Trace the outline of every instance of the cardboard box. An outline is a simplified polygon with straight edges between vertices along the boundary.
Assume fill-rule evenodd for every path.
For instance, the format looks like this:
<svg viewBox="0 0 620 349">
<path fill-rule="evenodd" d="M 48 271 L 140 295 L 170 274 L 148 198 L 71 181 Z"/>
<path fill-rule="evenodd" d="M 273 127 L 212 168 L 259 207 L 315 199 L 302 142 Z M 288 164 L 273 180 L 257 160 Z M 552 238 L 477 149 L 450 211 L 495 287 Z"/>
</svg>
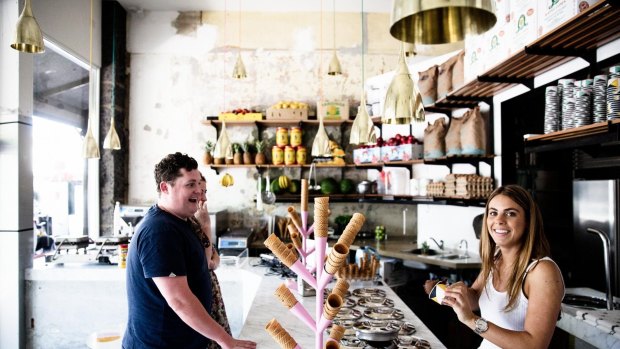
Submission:
<svg viewBox="0 0 620 349">
<path fill-rule="evenodd" d="M 466 37 L 465 42 L 464 73 L 464 82 L 466 83 L 475 79 L 484 71 L 484 64 L 485 56 L 483 51 L 484 41 L 484 35 L 478 35 L 474 36 L 470 36 Z"/>
<path fill-rule="evenodd" d="M 381 159 L 383 162 L 396 161 L 406 161 L 418 159 L 422 159 L 423 155 L 423 144 L 402 144 L 397 146 L 385 146 L 381 147 Z"/>
<path fill-rule="evenodd" d="M 577 13 L 576 0 L 538 0 L 538 35 L 540 36 L 545 34 L 559 26 L 571 18 Z"/>
<path fill-rule="evenodd" d="M 287 108 L 288 109 L 283 109 L 267 108 L 266 119 L 269 120 L 308 120 L 308 108 L 295 109 Z"/>
<path fill-rule="evenodd" d="M 381 160 L 381 147 L 374 147 L 372 148 L 364 148 L 354 149 L 353 154 L 353 159 L 355 164 L 372 163 L 379 163 Z"/>
<path fill-rule="evenodd" d="M 317 119 L 322 116 L 324 120 L 349 120 L 349 104 L 347 100 L 341 100 L 339 101 L 319 101 L 317 104 Z"/>
<path fill-rule="evenodd" d="M 487 70 L 495 66 L 506 59 L 511 55 L 511 38 L 509 24 L 510 26 L 510 2 L 507 0 L 496 0 L 497 9 L 496 12 L 497 21 L 494 27 L 492 28 L 483 35 L 484 39 L 482 50 L 486 53 L 485 55 L 486 59 L 484 63 L 485 68 L 483 69 Z"/>
<path fill-rule="evenodd" d="M 262 120 L 262 113 L 247 113 L 243 114 L 239 113 L 240 114 L 230 113 L 220 113 L 218 116 L 218 120 L 223 121 L 251 121 Z"/>
<path fill-rule="evenodd" d="M 510 49 L 513 54 L 523 49 L 538 38 L 538 12 L 539 8 L 537 5 L 541 1 L 519 0 L 513 0 L 510 5 L 511 16 L 509 25 L 508 26 L 508 34 L 511 38 L 510 42 L 511 44 Z M 563 0 L 555 0 L 559 2 Z"/>
</svg>

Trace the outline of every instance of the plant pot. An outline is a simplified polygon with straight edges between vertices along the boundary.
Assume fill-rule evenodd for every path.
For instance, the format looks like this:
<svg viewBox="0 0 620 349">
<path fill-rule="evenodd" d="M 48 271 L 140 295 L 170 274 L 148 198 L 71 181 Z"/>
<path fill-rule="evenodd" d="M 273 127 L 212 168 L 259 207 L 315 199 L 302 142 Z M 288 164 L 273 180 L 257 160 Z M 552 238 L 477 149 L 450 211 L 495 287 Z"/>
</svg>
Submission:
<svg viewBox="0 0 620 349">
<path fill-rule="evenodd" d="M 247 152 L 243 154 L 243 163 L 246 164 L 253 164 L 253 159 L 254 161 L 252 154 L 248 152 Z"/>
<path fill-rule="evenodd" d="M 209 165 L 213 163 L 213 157 L 211 153 L 209 152 L 205 152 L 203 159 L 203 162 L 205 165 Z"/>
<path fill-rule="evenodd" d="M 234 164 L 234 162 L 233 158 L 225 158 L 225 164 L 228 165 Z"/>
<path fill-rule="evenodd" d="M 214 158 L 214 164 L 219 165 L 221 165 L 225 163 L 225 162 L 224 158 Z"/>
<path fill-rule="evenodd" d="M 242 164 L 243 162 L 243 158 L 241 153 L 235 153 L 233 156 L 233 164 L 238 165 Z"/>
<path fill-rule="evenodd" d="M 264 165 L 266 163 L 266 159 L 265 154 L 261 153 L 257 153 L 255 157 L 255 163 L 258 165 Z"/>
</svg>

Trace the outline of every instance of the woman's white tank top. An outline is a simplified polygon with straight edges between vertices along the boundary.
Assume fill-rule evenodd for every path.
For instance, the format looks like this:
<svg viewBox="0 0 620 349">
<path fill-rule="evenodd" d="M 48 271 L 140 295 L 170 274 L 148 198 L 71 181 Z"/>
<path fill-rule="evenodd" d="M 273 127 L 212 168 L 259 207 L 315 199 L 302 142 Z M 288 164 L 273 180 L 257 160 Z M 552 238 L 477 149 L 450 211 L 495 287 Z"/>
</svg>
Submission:
<svg viewBox="0 0 620 349">
<path fill-rule="evenodd" d="M 479 302 L 479 307 L 481 312 L 481 316 L 488 321 L 500 327 L 511 330 L 523 332 L 528 303 L 528 298 L 524 295 L 522 287 L 514 307 L 509 312 L 503 311 L 508 303 L 508 296 L 507 292 L 498 292 L 493 285 L 492 273 L 488 279 L 486 284 L 480 295 Z M 528 266 L 524 275 L 524 280 L 530 270 L 541 260 L 548 260 L 554 262 L 550 257 L 544 257 L 540 259 L 532 261 Z M 501 348 L 494 344 L 484 339 L 478 349 L 482 349 Z"/>
</svg>

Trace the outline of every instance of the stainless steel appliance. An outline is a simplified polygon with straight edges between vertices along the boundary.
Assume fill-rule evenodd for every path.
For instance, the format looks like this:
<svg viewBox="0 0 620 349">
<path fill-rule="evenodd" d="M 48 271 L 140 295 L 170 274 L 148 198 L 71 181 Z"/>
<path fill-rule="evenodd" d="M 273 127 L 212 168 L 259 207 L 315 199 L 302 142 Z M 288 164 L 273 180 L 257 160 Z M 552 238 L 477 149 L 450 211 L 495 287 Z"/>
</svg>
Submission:
<svg viewBox="0 0 620 349">
<path fill-rule="evenodd" d="M 249 248 L 249 243 L 250 239 L 254 232 L 254 230 L 249 228 L 238 228 L 230 229 L 230 228 L 219 234 L 218 241 L 217 245 L 220 256 L 237 256 L 246 249 Z"/>
<path fill-rule="evenodd" d="M 600 237 L 588 232 L 587 229 L 594 229 L 602 232 L 609 240 L 609 255 L 610 261 L 612 293 L 616 297 L 620 296 L 620 222 L 620 180 L 586 180 L 573 182 L 573 208 L 575 253 L 579 254 L 573 258 L 574 263 L 571 275 L 571 283 L 575 286 L 583 286 L 593 288 L 602 292 L 606 293 L 605 259 L 603 245 Z"/>
</svg>

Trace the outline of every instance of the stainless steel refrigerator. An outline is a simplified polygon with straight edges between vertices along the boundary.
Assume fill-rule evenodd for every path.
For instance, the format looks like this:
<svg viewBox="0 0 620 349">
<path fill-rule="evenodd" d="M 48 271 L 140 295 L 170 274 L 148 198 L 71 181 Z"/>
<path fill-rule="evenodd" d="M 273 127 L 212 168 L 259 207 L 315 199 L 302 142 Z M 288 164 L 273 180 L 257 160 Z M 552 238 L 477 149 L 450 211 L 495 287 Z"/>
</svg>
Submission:
<svg viewBox="0 0 620 349">
<path fill-rule="evenodd" d="M 573 181 L 574 254 L 572 261 L 573 266 L 570 276 L 570 284 L 575 287 L 580 286 L 593 288 L 602 292 L 606 292 L 606 281 L 603 248 L 603 242 L 600 236 L 587 232 L 588 227 L 602 231 L 610 240 L 610 259 L 612 292 L 616 297 L 620 296 L 620 275 L 619 271 L 620 235 L 620 180 L 615 180 L 585 180 Z"/>
</svg>

